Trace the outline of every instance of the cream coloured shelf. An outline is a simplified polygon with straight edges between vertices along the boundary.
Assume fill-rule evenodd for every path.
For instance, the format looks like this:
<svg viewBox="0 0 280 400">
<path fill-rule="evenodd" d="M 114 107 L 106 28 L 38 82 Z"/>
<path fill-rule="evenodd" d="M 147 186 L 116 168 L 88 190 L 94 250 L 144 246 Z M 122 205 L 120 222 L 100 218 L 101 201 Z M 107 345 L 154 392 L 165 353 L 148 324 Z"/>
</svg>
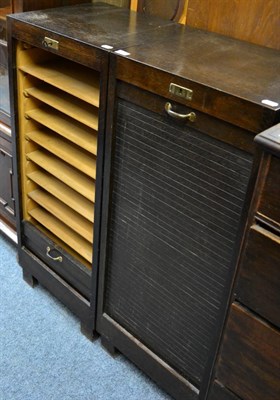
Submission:
<svg viewBox="0 0 280 400">
<path fill-rule="evenodd" d="M 32 161 L 66 184 L 71 188 L 79 193 L 90 201 L 94 202 L 95 198 L 95 185 L 93 180 L 78 171 L 63 161 L 41 150 L 37 150 L 27 154 L 27 159 Z"/>
<path fill-rule="evenodd" d="M 20 70 L 57 88 L 76 97 L 81 100 L 85 101 L 94 106 L 99 108 L 99 74 L 87 68 L 67 60 L 57 58 L 57 59 L 41 64 L 32 63 L 18 67 Z"/>
<path fill-rule="evenodd" d="M 63 160 L 72 166 L 94 179 L 95 179 L 96 175 L 96 162 L 95 158 L 78 149 L 74 147 L 66 141 L 62 139 L 56 135 L 52 135 L 51 133 L 37 130 L 39 131 L 33 131 L 26 134 L 26 139 L 31 140 Z"/>
<path fill-rule="evenodd" d="M 48 193 L 40 189 L 28 193 L 28 196 L 38 204 L 73 230 L 89 242 L 93 244 L 93 235 L 92 224 L 72 209 Z"/>
<path fill-rule="evenodd" d="M 97 137 L 96 132 L 82 125 L 71 118 L 67 117 L 53 109 L 48 107 L 49 108 L 41 108 L 30 110 L 26 112 L 26 116 L 50 129 L 54 131 L 68 140 L 74 143 L 92 154 L 97 155 Z"/>
<path fill-rule="evenodd" d="M 41 170 L 38 170 L 27 174 L 27 177 L 45 190 L 83 216 L 89 221 L 92 222 L 94 221 L 94 207 L 92 203 L 84 197 L 57 179 L 53 176 Z"/>
<path fill-rule="evenodd" d="M 24 94 L 26 96 L 31 96 L 71 117 L 83 124 L 97 131 L 98 129 L 98 109 L 62 91 L 58 91 L 57 89 L 52 87 L 48 85 L 41 85 L 38 87 L 33 87 L 25 89 Z"/>
<path fill-rule="evenodd" d="M 29 211 L 30 216 L 34 218 L 38 222 L 61 240 L 80 255 L 86 260 L 91 263 L 92 261 L 92 245 L 86 240 L 72 230 L 63 223 L 46 211 L 40 207 L 33 209 Z"/>
</svg>

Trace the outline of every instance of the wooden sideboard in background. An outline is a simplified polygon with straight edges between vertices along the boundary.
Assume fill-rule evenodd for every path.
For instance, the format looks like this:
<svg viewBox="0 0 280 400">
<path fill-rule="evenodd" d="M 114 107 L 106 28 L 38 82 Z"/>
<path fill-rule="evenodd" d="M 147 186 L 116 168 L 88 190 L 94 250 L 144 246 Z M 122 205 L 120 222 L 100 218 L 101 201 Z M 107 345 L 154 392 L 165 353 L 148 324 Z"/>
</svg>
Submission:
<svg viewBox="0 0 280 400">
<path fill-rule="evenodd" d="M 260 45 L 277 49 L 280 49 L 280 0 L 234 0 L 179 0 L 173 1 L 175 10 L 180 10 L 181 14 L 176 20 L 189 26 L 221 34 Z M 152 10 L 153 13 L 163 16 L 158 0 L 131 0 L 131 9 L 139 11 L 144 10 Z"/>
</svg>

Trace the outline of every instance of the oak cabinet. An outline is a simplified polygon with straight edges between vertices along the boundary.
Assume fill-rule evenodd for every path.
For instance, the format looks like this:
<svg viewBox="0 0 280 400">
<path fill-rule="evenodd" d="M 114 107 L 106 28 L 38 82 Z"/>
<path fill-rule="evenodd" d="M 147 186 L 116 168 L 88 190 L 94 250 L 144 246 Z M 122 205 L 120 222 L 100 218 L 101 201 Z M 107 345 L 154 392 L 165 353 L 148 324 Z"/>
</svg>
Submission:
<svg viewBox="0 0 280 400">
<path fill-rule="evenodd" d="M 254 178 L 250 181 L 254 148 L 254 135 L 279 120 L 279 106 L 273 109 L 261 101 L 265 98 L 278 99 L 279 77 L 276 66 L 280 60 L 277 52 L 254 46 L 217 35 L 175 25 L 166 28 L 149 43 L 142 46 L 127 48 L 125 57 L 111 54 L 105 152 L 98 296 L 97 327 L 105 347 L 110 351 L 119 350 L 133 361 L 176 399 L 205 399 L 207 395 L 233 280 L 238 261 L 240 245 Z M 272 57 L 273 68 L 266 69 L 267 57 Z M 251 67 L 256 72 L 254 78 L 250 73 Z M 261 86 L 256 85 L 256 75 Z"/>
</svg>

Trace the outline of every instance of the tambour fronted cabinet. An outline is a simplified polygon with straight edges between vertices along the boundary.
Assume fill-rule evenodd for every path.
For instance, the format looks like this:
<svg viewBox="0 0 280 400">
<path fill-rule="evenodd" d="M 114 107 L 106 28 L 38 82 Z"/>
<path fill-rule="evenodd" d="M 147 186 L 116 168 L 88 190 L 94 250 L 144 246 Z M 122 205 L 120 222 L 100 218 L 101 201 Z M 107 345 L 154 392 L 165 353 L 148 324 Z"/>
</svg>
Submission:
<svg viewBox="0 0 280 400">
<path fill-rule="evenodd" d="M 99 247 L 100 202 L 102 191 L 102 176 L 104 126 L 106 106 L 108 66 L 108 51 L 123 43 L 128 45 L 145 40 L 145 32 L 161 27 L 159 18 L 149 18 L 121 9 L 104 4 L 87 5 L 68 7 L 13 15 L 9 19 L 11 62 L 11 77 L 14 123 L 17 179 L 19 255 L 19 261 L 23 268 L 24 278 L 33 285 L 38 280 L 80 317 L 84 333 L 92 336 L 94 328 L 97 263 Z"/>
<path fill-rule="evenodd" d="M 280 59 L 278 52 L 197 30 L 172 26 L 165 28 L 157 38 L 144 46 L 128 48 L 126 58 L 111 54 L 110 65 L 102 211 L 97 326 L 103 342 L 110 352 L 119 350 L 134 362 L 176 399 L 202 399 L 206 398 L 220 338 L 232 280 L 236 266 L 249 197 L 254 180 L 250 181 L 254 135 L 279 120 Z"/>
</svg>

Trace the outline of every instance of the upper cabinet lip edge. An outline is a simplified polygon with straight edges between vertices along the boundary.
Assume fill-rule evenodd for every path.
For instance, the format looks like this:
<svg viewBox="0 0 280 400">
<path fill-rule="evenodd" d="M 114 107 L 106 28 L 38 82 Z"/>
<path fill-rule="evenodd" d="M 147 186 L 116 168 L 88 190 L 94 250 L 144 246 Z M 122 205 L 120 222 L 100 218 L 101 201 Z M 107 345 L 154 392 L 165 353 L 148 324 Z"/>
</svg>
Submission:
<svg viewBox="0 0 280 400">
<path fill-rule="evenodd" d="M 105 59 L 108 57 L 108 50 L 98 48 L 98 46 L 90 45 L 69 36 L 59 34 L 59 33 L 50 31 L 35 24 L 26 23 L 15 18 L 13 14 L 7 17 L 8 25 L 8 29 L 12 38 L 25 43 L 31 46 L 34 46 L 81 64 L 100 72 Z M 47 37 L 58 42 L 58 49 L 52 48 L 50 47 L 46 48 L 45 44 L 45 38 Z"/>
<path fill-rule="evenodd" d="M 214 86 L 208 85 L 202 81 L 190 79 L 187 75 L 176 74 L 163 68 L 146 63 L 141 62 L 129 56 L 119 56 L 112 54 L 110 56 L 116 58 L 116 78 L 165 97 L 170 98 L 177 102 L 224 120 L 252 132 L 253 134 L 257 134 L 270 127 L 280 121 L 280 101 L 275 107 L 245 97 L 229 91 L 225 91 Z M 169 84 L 174 83 L 187 88 L 193 90 L 192 100 L 188 100 L 173 94 L 169 92 Z M 133 68 L 130 67 L 133 63 Z"/>
</svg>

